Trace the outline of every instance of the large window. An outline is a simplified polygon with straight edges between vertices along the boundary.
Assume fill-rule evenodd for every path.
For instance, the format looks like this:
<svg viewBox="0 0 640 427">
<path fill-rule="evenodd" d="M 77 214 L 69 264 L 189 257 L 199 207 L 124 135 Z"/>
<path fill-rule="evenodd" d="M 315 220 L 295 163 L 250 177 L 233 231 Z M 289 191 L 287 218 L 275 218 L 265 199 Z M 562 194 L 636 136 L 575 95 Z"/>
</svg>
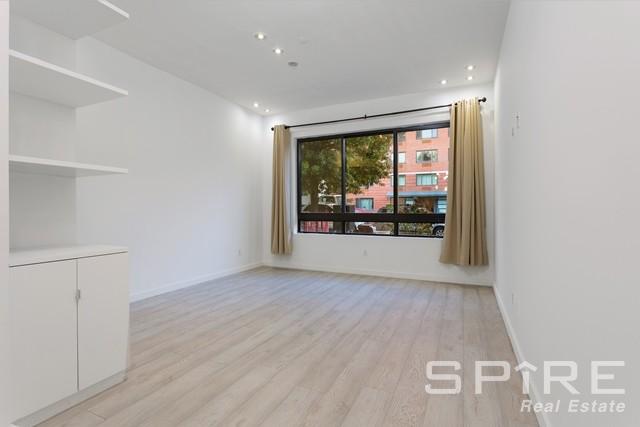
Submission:
<svg viewBox="0 0 640 427">
<path fill-rule="evenodd" d="M 300 139 L 297 146 L 298 230 L 304 233 L 321 233 L 437 237 L 443 236 L 446 207 L 449 139 L 448 134 L 448 122 L 429 125 L 369 132 Z M 423 150 L 424 137 L 432 138 L 429 150 Z M 402 151 L 398 151 L 399 142 L 403 140 Z"/>
</svg>

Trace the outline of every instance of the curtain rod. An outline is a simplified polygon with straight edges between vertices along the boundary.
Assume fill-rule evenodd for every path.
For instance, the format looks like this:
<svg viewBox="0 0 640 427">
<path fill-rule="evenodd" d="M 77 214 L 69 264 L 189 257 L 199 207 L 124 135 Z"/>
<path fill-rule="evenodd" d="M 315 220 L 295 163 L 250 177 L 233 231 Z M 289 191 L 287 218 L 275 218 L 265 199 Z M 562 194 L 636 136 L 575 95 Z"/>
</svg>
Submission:
<svg viewBox="0 0 640 427">
<path fill-rule="evenodd" d="M 430 110 L 448 107 L 450 107 L 454 104 L 445 104 L 443 105 L 433 106 L 407 110 L 371 115 L 365 115 L 357 117 L 318 122 L 300 124 L 296 125 L 285 125 L 285 129 L 318 125 L 329 124 L 351 121 L 360 120 L 365 120 L 370 118 L 374 118 L 397 115 Z M 483 97 L 478 99 L 478 102 L 486 102 L 488 98 Z M 275 130 L 272 126 L 271 131 Z"/>
</svg>

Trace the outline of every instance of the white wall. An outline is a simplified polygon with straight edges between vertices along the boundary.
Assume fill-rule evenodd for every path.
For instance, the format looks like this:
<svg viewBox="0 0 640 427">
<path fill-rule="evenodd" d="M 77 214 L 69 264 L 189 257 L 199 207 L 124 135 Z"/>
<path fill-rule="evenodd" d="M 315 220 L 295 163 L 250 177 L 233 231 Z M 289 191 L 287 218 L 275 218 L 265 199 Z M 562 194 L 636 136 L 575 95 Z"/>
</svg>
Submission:
<svg viewBox="0 0 640 427">
<path fill-rule="evenodd" d="M 262 152 L 264 208 L 263 225 L 264 259 L 267 264 L 275 266 L 380 275 L 470 284 L 492 285 L 494 280 L 493 271 L 493 102 L 493 87 L 489 85 L 465 87 L 372 100 L 288 113 L 264 119 Z M 304 234 L 295 234 L 293 238 L 293 253 L 289 256 L 273 256 L 270 252 L 270 234 L 272 137 L 271 126 L 278 123 L 291 124 L 319 121 L 445 104 L 474 96 L 488 96 L 488 101 L 482 110 L 485 138 L 487 205 L 488 222 L 487 226 L 490 261 L 490 266 L 463 268 L 439 263 L 441 240 L 425 238 Z M 295 153 L 295 139 L 303 137 L 425 123 L 449 119 L 448 111 L 444 109 L 436 112 L 426 112 L 340 124 L 292 129 L 291 153 Z M 295 182 L 292 182 L 292 223 L 296 228 L 295 211 Z M 291 156 L 291 176 L 295 177 L 295 156 Z"/>
<path fill-rule="evenodd" d="M 8 204 L 9 200 L 8 183 L 8 142 L 9 132 L 8 128 L 9 122 L 8 118 L 9 108 L 8 79 L 8 57 L 9 35 L 8 27 L 9 17 L 9 1 L 4 0 L 0 2 L 0 426 L 9 425 L 9 417 L 8 402 L 9 398 L 8 381 L 8 323 L 7 319 L 8 281 L 9 220 Z"/>
<path fill-rule="evenodd" d="M 260 211 L 261 207 L 259 161 L 262 120 L 259 116 L 202 89 L 148 65 L 91 38 L 78 41 L 76 62 L 79 71 L 127 89 L 130 95 L 124 99 L 82 108 L 77 113 L 78 136 L 76 150 L 77 157 L 85 161 L 129 168 L 129 175 L 81 179 L 77 184 L 78 241 L 121 244 L 129 247 L 131 258 L 131 291 L 134 299 L 195 283 L 261 263 Z"/>
<path fill-rule="evenodd" d="M 65 245 L 76 243 L 76 214 L 75 204 L 76 196 L 76 180 L 38 175 L 15 173 L 10 173 L 10 247 L 15 248 L 25 248 L 37 246 Z M 10 97 L 10 153 L 15 154 L 64 160 L 75 160 L 76 114 L 74 109 L 11 92 Z M 67 38 L 15 15 L 11 15 L 10 30 L 10 46 L 14 49 L 72 69 L 75 67 L 75 42 Z"/>
<path fill-rule="evenodd" d="M 639 145 L 636 125 L 640 114 L 638 77 L 640 73 L 640 25 L 640 2 L 568 2 L 513 2 L 504 38 L 496 82 L 496 167 L 497 291 L 520 358 L 540 366 L 544 360 L 574 360 L 579 363 L 580 375 L 576 386 L 582 392 L 581 399 L 592 400 L 589 390 L 589 364 L 591 360 L 625 360 L 628 367 L 616 371 L 618 379 L 607 384 L 627 387 L 627 410 L 621 415 L 552 413 L 546 416 L 547 426 L 637 426 L 638 410 L 639 359 L 640 290 L 637 265 L 640 252 Z M 569 396 L 558 387 L 548 396 L 542 396 L 541 370 L 534 376 L 536 395 L 546 401 L 562 399 L 565 404 Z M 512 137 L 516 114 L 520 116 L 520 126 Z M 598 396 L 603 401 L 618 396 Z"/>
<path fill-rule="evenodd" d="M 262 136 L 261 117 L 202 89 L 135 59 L 91 38 L 74 41 L 16 16 L 11 16 L 11 46 L 18 50 L 70 68 L 128 90 L 128 97 L 75 110 L 21 95 L 11 94 L 10 137 L 11 153 L 126 167 L 131 171 L 128 175 L 72 179 L 12 173 L 10 197 L 11 221 L 11 248 L 85 243 L 103 243 L 129 246 L 131 258 L 131 291 L 133 300 L 196 283 L 259 264 L 262 256 L 259 144 Z"/>
</svg>

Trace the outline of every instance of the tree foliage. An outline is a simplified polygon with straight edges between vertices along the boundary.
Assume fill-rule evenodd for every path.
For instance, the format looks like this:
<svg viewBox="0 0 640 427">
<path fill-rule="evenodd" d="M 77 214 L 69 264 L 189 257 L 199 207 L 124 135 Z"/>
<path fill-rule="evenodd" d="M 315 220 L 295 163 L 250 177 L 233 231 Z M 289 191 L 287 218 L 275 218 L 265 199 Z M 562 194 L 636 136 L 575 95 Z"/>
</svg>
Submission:
<svg viewBox="0 0 640 427">
<path fill-rule="evenodd" d="M 378 184 L 385 178 L 387 178 L 392 168 L 392 162 L 390 156 L 390 152 L 393 140 L 391 135 L 373 135 L 369 136 L 356 137 L 347 139 L 346 150 L 347 155 L 346 184 L 347 193 L 358 194 L 365 188 Z"/>
<path fill-rule="evenodd" d="M 304 142 L 301 147 L 301 193 L 309 195 L 311 207 L 317 207 L 320 195 L 341 194 L 342 145 L 340 139 L 329 139 L 325 140 Z M 373 135 L 369 136 L 353 137 L 347 139 L 346 146 L 346 193 L 358 194 L 365 188 L 378 184 L 389 175 L 392 165 L 390 154 L 393 139 L 391 135 Z"/>
</svg>

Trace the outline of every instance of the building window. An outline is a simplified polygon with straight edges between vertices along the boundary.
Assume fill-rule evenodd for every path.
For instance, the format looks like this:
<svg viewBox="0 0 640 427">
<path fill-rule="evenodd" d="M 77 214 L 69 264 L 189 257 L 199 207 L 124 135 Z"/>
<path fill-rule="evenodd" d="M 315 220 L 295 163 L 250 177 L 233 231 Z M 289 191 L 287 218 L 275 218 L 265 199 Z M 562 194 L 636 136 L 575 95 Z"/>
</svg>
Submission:
<svg viewBox="0 0 640 427">
<path fill-rule="evenodd" d="M 438 130 L 436 129 L 426 129 L 422 130 L 416 131 L 416 139 L 422 139 L 420 140 L 427 139 L 434 139 L 438 137 Z"/>
<path fill-rule="evenodd" d="M 445 149 L 448 145 L 448 122 L 417 127 L 299 139 L 297 145 L 298 231 L 303 233 L 354 234 L 402 236 L 441 237 L 446 208 L 446 189 L 424 188 L 438 184 L 438 173 L 446 174 L 448 167 L 446 159 L 438 163 L 437 173 L 424 164 L 437 161 L 438 150 L 421 150 L 416 152 L 417 163 L 406 164 L 406 153 L 398 150 L 401 134 L 418 132 L 422 135 L 440 135 L 437 149 Z M 417 180 L 408 181 L 406 175 L 415 175 Z"/>
<path fill-rule="evenodd" d="M 398 177 L 398 186 L 405 186 L 406 184 L 406 175 L 399 174 Z M 390 184 L 392 188 L 394 181 L 393 177 L 392 176 L 390 179 Z"/>
<path fill-rule="evenodd" d="M 438 177 L 437 174 L 417 174 L 416 177 L 416 185 L 421 186 L 430 186 L 437 185 L 438 181 Z"/>
<path fill-rule="evenodd" d="M 416 162 L 419 163 L 424 163 L 437 162 L 438 160 L 438 150 L 420 150 L 416 151 Z"/>
<path fill-rule="evenodd" d="M 374 199 L 372 198 L 357 198 L 356 201 L 356 207 L 360 209 L 364 209 L 370 211 L 374 209 Z"/>
</svg>

